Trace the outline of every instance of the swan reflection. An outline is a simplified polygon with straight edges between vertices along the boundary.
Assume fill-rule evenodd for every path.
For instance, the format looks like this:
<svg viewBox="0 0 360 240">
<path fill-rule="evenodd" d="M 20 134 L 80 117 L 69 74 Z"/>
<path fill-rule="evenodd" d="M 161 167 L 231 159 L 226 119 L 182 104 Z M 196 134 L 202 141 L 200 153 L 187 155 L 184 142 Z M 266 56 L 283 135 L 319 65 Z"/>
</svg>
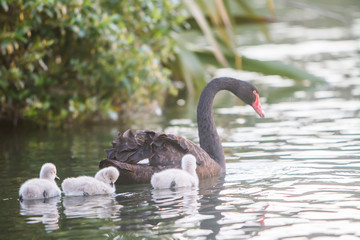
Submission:
<svg viewBox="0 0 360 240">
<path fill-rule="evenodd" d="M 111 195 L 97 195 L 93 196 L 67 196 L 63 198 L 64 213 L 67 218 L 114 218 L 119 215 L 119 211 L 122 206 L 116 202 L 115 197 Z"/>
<path fill-rule="evenodd" d="M 58 221 L 60 216 L 59 215 L 58 204 L 60 201 L 60 196 L 46 199 L 34 199 L 22 200 L 20 203 L 21 208 L 20 211 L 20 215 L 27 216 L 27 223 L 40 223 L 44 224 L 46 231 L 53 231 L 59 229 Z"/>
<path fill-rule="evenodd" d="M 151 193 L 153 202 L 158 206 L 158 213 L 161 217 L 165 218 L 181 214 L 197 214 L 199 206 L 198 197 L 199 199 L 198 192 L 198 187 L 187 188 L 189 187 L 182 187 L 184 188 L 179 188 L 175 190 L 167 189 L 152 189 Z"/>
</svg>

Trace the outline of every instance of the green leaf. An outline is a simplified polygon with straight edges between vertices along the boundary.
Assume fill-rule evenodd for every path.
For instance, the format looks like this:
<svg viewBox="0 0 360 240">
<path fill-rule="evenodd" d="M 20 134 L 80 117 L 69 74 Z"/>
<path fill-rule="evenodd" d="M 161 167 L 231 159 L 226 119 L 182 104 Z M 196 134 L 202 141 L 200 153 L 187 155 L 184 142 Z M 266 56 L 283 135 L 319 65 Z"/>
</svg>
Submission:
<svg viewBox="0 0 360 240">
<path fill-rule="evenodd" d="M 7 2 L 5 0 L 1 0 L 0 3 L 5 12 L 7 12 L 9 8 L 8 7 Z"/>
<path fill-rule="evenodd" d="M 310 73 L 305 70 L 289 65 L 283 63 L 278 61 L 262 61 L 254 59 L 243 57 L 243 69 L 247 71 L 259 72 L 265 75 L 277 75 L 299 81 L 308 80 L 314 83 L 323 83 L 326 81 L 322 78 L 317 76 Z"/>
<path fill-rule="evenodd" d="M 245 57 L 242 57 L 243 70 L 253 72 L 257 72 L 261 73 L 265 75 L 277 75 L 299 81 L 309 80 L 313 83 L 324 83 L 325 81 L 323 78 L 319 77 L 307 72 L 307 71 L 293 66 L 282 63 L 278 61 L 262 61 Z M 221 67 L 221 66 L 212 55 L 212 52 L 197 52 L 197 56 L 200 58 L 203 63 L 209 64 L 217 67 Z M 227 59 L 231 67 L 235 68 L 235 57 L 227 55 Z"/>
</svg>

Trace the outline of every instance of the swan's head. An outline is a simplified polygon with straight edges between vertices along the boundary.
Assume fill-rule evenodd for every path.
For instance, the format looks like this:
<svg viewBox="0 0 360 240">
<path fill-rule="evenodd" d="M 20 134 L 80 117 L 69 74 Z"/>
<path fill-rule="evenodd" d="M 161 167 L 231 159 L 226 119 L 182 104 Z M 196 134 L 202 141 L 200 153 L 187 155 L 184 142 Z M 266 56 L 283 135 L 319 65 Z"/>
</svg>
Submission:
<svg viewBox="0 0 360 240">
<path fill-rule="evenodd" d="M 248 82 L 239 80 L 239 82 L 238 87 L 234 90 L 235 89 L 230 90 L 238 97 L 246 103 L 252 106 L 253 108 L 260 117 L 264 118 L 265 114 L 262 109 L 260 102 L 260 98 L 258 89 L 252 84 Z"/>
<path fill-rule="evenodd" d="M 191 172 L 196 170 L 196 159 L 194 155 L 190 154 L 187 154 L 183 156 L 181 163 L 182 169 L 188 172 Z"/>
<path fill-rule="evenodd" d="M 117 168 L 113 167 L 107 167 L 98 171 L 96 175 L 95 176 L 96 179 L 100 181 L 104 182 L 108 184 L 112 187 L 114 187 L 114 185 L 117 180 L 119 176 L 119 172 Z"/>
<path fill-rule="evenodd" d="M 57 176 L 57 172 L 56 167 L 54 164 L 50 163 L 45 163 L 44 165 L 43 163 L 40 173 L 40 178 L 43 179 L 53 180 L 53 182 L 56 178 L 58 180 L 61 179 Z"/>
</svg>

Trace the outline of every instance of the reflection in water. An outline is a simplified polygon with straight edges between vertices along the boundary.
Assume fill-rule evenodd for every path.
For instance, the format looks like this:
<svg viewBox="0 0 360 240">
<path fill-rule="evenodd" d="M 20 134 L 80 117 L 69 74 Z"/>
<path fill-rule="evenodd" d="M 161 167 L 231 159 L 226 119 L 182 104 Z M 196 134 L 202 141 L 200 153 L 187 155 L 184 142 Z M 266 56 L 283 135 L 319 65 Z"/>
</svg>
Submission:
<svg viewBox="0 0 360 240">
<path fill-rule="evenodd" d="M 46 231 L 53 231 L 59 229 L 58 221 L 60 216 L 58 209 L 58 203 L 60 203 L 60 196 L 46 199 L 36 199 L 24 200 L 20 202 L 21 209 L 20 210 L 20 214 L 24 216 L 28 216 L 27 223 L 44 223 Z"/>
<path fill-rule="evenodd" d="M 117 217 L 118 213 L 122 206 L 116 203 L 114 196 L 108 195 L 98 195 L 94 196 L 67 196 L 63 198 L 64 213 L 67 218 L 113 218 Z"/>
<path fill-rule="evenodd" d="M 169 223 L 171 223 L 171 228 L 173 232 L 179 234 L 174 234 L 175 239 L 178 235 L 183 236 L 186 228 L 192 229 L 197 227 L 200 219 L 198 214 L 199 202 L 198 188 L 179 188 L 174 191 L 167 189 L 154 189 L 151 191 L 152 199 L 152 205 L 156 207 L 154 214 L 158 216 L 159 220 L 155 227 L 160 231 L 164 233 L 169 231 Z"/>
<path fill-rule="evenodd" d="M 217 206 L 222 204 L 223 202 L 219 197 L 221 190 L 224 189 L 224 177 L 216 177 L 203 180 L 199 183 L 201 198 L 200 202 L 201 204 L 199 208 L 199 213 L 204 216 L 199 226 L 209 239 L 215 239 L 215 238 L 219 232 L 221 227 L 218 222 L 222 217 L 221 210 L 217 209 Z"/>
<path fill-rule="evenodd" d="M 159 235 L 164 236 L 170 235 L 176 239 L 188 238 L 205 237 L 209 239 L 214 239 L 221 229 L 221 225 L 217 222 L 223 217 L 221 209 L 216 208 L 223 203 L 219 195 L 223 189 L 224 179 L 216 177 L 200 181 L 199 188 L 180 188 L 175 191 L 168 189 L 153 189 L 138 187 L 139 191 L 136 188 L 133 192 L 119 194 L 117 201 L 124 206 L 120 211 L 119 230 L 120 234 L 130 234 L 134 237 Z"/>
<path fill-rule="evenodd" d="M 188 214 L 193 214 L 197 213 L 197 209 L 198 205 L 197 201 L 198 195 L 198 188 L 179 188 L 174 191 L 170 189 L 152 189 L 151 193 L 152 195 L 152 200 L 155 206 L 159 206 L 159 209 L 165 208 L 173 206 L 176 206 L 176 209 L 172 209 L 175 211 L 159 211 L 158 214 L 163 218 L 168 218 L 168 215 L 173 216 L 173 215 Z"/>
<path fill-rule="evenodd" d="M 124 193 L 117 195 L 117 201 L 124 206 L 120 211 L 120 216 L 117 222 L 119 225 L 119 232 L 122 234 L 130 234 L 134 237 L 159 235 L 162 236 L 172 235 L 176 238 L 177 234 L 182 237 L 189 230 L 194 229 L 198 229 L 201 220 L 209 216 L 203 216 L 199 213 L 200 205 L 199 188 L 179 188 L 174 191 L 167 189 L 151 189 L 148 187 L 144 189 L 139 186 L 130 193 Z M 203 232 L 197 230 L 198 234 Z"/>
<path fill-rule="evenodd" d="M 202 238 L 211 239 L 231 237 L 248 237 L 253 235 L 254 230 L 264 226 L 264 214 L 267 204 L 255 204 L 255 200 L 250 200 L 252 192 L 242 192 L 238 184 L 230 184 L 230 186 L 224 186 L 225 182 L 224 177 L 216 177 L 200 181 L 199 189 L 184 188 L 180 188 L 175 191 L 164 189 L 158 190 L 139 187 L 132 192 L 119 194 L 117 201 L 124 206 L 120 211 L 119 219 L 117 220 L 119 235 L 130 235 L 133 237 L 170 236 L 176 239 L 185 239 Z"/>
</svg>

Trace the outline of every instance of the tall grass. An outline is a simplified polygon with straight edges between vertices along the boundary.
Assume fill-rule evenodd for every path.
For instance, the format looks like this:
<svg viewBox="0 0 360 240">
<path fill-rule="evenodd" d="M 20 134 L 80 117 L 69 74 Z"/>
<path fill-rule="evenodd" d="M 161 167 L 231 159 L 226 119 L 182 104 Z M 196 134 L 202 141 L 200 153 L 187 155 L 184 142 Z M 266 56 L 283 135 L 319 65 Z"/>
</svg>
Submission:
<svg viewBox="0 0 360 240">
<path fill-rule="evenodd" d="M 322 79 L 296 67 L 279 62 L 271 61 L 262 61 L 255 59 L 244 57 L 239 50 L 239 45 L 236 40 L 239 36 L 235 30 L 246 25 L 253 24 L 257 25 L 266 38 L 270 41 L 271 35 L 266 24 L 276 21 L 275 9 L 273 0 L 267 0 L 266 4 L 269 12 L 269 16 L 262 16 L 256 13 L 253 7 L 249 4 L 252 1 L 238 0 L 183 0 L 188 12 L 188 19 L 187 17 L 188 28 L 180 32 L 173 34 L 177 44 L 176 59 L 170 66 L 175 79 L 182 79 L 186 84 L 189 93 L 202 89 L 206 82 L 206 75 L 209 71 L 209 66 L 215 68 L 233 68 L 239 70 L 252 71 L 261 73 L 265 75 L 278 75 L 299 81 L 308 80 L 319 83 Z"/>
</svg>

